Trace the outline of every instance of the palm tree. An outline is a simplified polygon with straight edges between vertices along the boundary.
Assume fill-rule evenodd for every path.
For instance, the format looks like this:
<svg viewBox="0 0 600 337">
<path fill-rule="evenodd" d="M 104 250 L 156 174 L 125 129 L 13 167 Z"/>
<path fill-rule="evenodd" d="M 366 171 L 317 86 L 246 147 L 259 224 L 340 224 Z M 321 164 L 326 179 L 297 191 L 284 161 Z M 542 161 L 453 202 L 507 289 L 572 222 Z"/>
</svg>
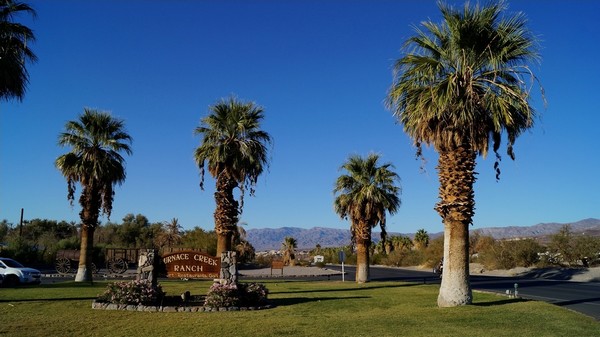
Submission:
<svg viewBox="0 0 600 337">
<path fill-rule="evenodd" d="M 295 250 L 297 247 L 297 241 L 295 238 L 291 237 L 286 237 L 285 236 L 284 241 L 282 244 L 282 251 L 284 256 L 283 259 L 284 264 L 289 264 L 290 266 L 294 266 L 295 264 Z"/>
<path fill-rule="evenodd" d="M 181 233 L 182 227 L 179 223 L 177 218 L 173 218 L 171 221 L 167 221 L 161 224 L 161 226 L 163 229 L 157 238 L 158 246 L 162 248 L 165 245 L 170 248 L 172 246 L 180 243 L 182 237 Z"/>
<path fill-rule="evenodd" d="M 0 0 L 0 100 L 8 100 L 12 98 L 17 98 L 21 102 L 24 97 L 26 87 L 29 81 L 29 74 L 26 68 L 26 62 L 33 63 L 37 61 L 37 57 L 28 46 L 28 42 L 36 41 L 32 30 L 23 25 L 13 21 L 14 17 L 22 13 L 26 13 L 33 17 L 37 16 L 35 10 L 28 5 L 24 3 L 11 0 Z"/>
<path fill-rule="evenodd" d="M 70 146 L 71 151 L 58 157 L 55 164 L 66 179 L 68 184 L 68 199 L 73 204 L 77 182 L 81 185 L 82 191 L 79 200 L 82 209 L 80 213 L 81 225 L 81 248 L 79 266 L 75 281 L 92 281 L 91 263 L 94 231 L 99 224 L 98 219 L 101 211 L 110 218 L 114 194 L 114 185 L 123 183 L 126 177 L 125 162 L 120 152 L 131 154 L 131 138 L 124 129 L 124 122 L 114 118 L 108 113 L 85 108 L 78 121 L 68 121 L 65 127 L 65 132 L 60 134 L 58 142 L 61 147 Z"/>
<path fill-rule="evenodd" d="M 419 229 L 415 234 L 414 241 L 416 246 L 418 250 L 424 249 L 428 246 L 429 242 L 429 235 L 425 229 Z"/>
<path fill-rule="evenodd" d="M 226 251 L 231 251 L 231 239 L 238 222 L 238 217 L 242 210 L 244 193 L 247 188 L 252 196 L 258 178 L 268 164 L 267 151 L 266 145 L 271 143 L 271 136 L 260 129 L 260 124 L 263 118 L 263 109 L 252 102 L 243 102 L 233 98 L 224 99 L 209 108 L 211 113 L 201 121 L 201 125 L 195 129 L 195 134 L 201 134 L 203 138 L 201 144 L 195 151 L 194 157 L 200 169 L 201 177 L 200 187 L 203 188 L 205 165 L 209 172 L 216 180 L 216 190 L 215 194 L 216 208 L 214 215 L 216 232 L 218 236 L 217 249 L 217 256 Z M 233 192 L 238 187 L 241 191 L 240 204 L 234 197 Z"/>
<path fill-rule="evenodd" d="M 535 39 L 526 27 L 526 20 L 522 14 L 500 17 L 505 6 L 501 3 L 470 7 L 468 2 L 461 11 L 439 2 L 443 23 L 425 22 L 405 44 L 406 55 L 395 63 L 394 81 L 388 95 L 388 105 L 416 146 L 418 156 L 422 158 L 421 144 L 431 145 L 440 154 L 437 168 L 440 183 L 439 194 L 441 200 L 434 206 L 444 222 L 445 238 L 444 260 L 445 266 L 438 301 L 440 307 L 463 305 L 472 302 L 468 262 L 468 228 L 474 214 L 474 197 L 475 167 L 477 155 L 486 156 L 491 142 L 496 158 L 496 178 L 500 178 L 498 150 L 503 136 L 508 138 L 507 153 L 514 160 L 513 146 L 517 137 L 525 130 L 533 126 L 534 111 L 529 103 L 530 85 L 538 81 L 526 64 L 538 59 Z"/>
<path fill-rule="evenodd" d="M 378 166 L 379 155 L 371 154 L 365 159 L 358 156 L 352 156 L 340 167 L 348 173 L 340 176 L 335 183 L 334 194 L 339 194 L 335 199 L 334 204 L 335 212 L 344 219 L 350 218 L 351 226 L 352 242 L 356 244 L 357 256 L 357 269 L 356 282 L 361 283 L 369 282 L 369 250 L 371 243 L 371 229 L 379 224 L 381 231 L 382 241 L 386 240 L 386 212 L 392 214 L 396 213 L 400 205 L 400 188 L 396 184 L 399 180 L 399 176 L 390 169 L 394 167 L 388 163 Z"/>
<path fill-rule="evenodd" d="M 237 262 L 242 263 L 250 261 L 255 258 L 255 250 L 254 248 L 247 239 L 247 233 L 244 227 L 242 227 L 248 224 L 245 222 L 239 222 L 236 226 L 236 228 L 232 235 L 232 248 L 236 251 L 237 255 Z"/>
</svg>

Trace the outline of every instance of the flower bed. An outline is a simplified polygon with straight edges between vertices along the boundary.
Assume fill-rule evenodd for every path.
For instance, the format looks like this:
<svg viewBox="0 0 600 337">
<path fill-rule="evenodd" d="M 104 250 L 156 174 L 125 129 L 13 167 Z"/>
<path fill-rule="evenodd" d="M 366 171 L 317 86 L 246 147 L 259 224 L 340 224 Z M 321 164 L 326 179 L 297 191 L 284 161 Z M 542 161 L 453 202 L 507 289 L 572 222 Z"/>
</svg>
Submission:
<svg viewBox="0 0 600 337">
<path fill-rule="evenodd" d="M 261 306 L 239 307 L 209 307 L 202 305 L 157 305 L 144 305 L 116 304 L 98 301 L 92 302 L 92 309 L 107 310 L 120 310 L 129 311 L 152 312 L 207 312 L 230 311 L 248 311 L 269 309 L 275 306 L 271 304 L 266 304 Z"/>
<path fill-rule="evenodd" d="M 134 281 L 132 282 L 115 282 L 108 285 L 106 291 L 97 298 L 92 304 L 92 309 L 109 310 L 119 310 L 153 312 L 201 312 L 257 310 L 268 309 L 274 307 L 267 301 L 268 290 L 263 284 L 253 283 L 226 284 L 217 282 L 212 285 L 206 296 L 190 295 L 188 291 L 180 296 L 166 296 L 159 285 L 155 286 L 146 281 Z"/>
</svg>

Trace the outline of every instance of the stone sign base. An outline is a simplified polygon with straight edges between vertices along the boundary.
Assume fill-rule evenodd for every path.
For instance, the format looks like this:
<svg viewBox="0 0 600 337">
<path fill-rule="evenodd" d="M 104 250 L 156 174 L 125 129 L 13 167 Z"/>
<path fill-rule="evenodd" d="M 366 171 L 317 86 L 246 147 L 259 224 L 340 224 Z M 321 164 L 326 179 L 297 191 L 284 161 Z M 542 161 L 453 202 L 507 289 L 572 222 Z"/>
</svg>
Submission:
<svg viewBox="0 0 600 337">
<path fill-rule="evenodd" d="M 218 308 L 214 307 L 194 306 L 155 306 L 118 304 L 114 304 L 103 302 L 94 301 L 92 304 L 92 309 L 107 310 L 137 311 L 142 312 L 211 312 L 234 311 L 251 311 L 269 309 L 276 307 L 270 304 L 256 307 L 224 307 Z"/>
</svg>

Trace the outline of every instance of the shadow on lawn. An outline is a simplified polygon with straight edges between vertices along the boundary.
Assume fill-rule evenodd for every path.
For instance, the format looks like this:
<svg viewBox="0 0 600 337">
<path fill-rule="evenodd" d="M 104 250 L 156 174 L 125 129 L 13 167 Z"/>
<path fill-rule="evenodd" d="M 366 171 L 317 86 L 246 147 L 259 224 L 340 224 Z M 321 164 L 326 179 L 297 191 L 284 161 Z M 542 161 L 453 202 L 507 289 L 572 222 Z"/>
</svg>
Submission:
<svg viewBox="0 0 600 337">
<path fill-rule="evenodd" d="M 397 288 L 401 288 L 417 286 L 420 284 L 412 283 L 407 283 L 405 284 L 392 284 L 384 285 L 368 286 L 370 285 L 363 286 L 359 286 L 356 288 L 337 288 L 321 289 L 313 290 L 315 289 L 301 290 L 277 291 L 270 291 L 270 294 L 275 294 L 298 293 L 307 293 L 330 292 L 335 292 L 358 291 L 362 291 L 374 289 Z"/>
<path fill-rule="evenodd" d="M 359 299 L 371 298 L 366 296 L 353 296 L 349 297 L 316 297 L 312 298 L 302 297 L 280 298 L 268 300 L 278 307 L 281 306 L 288 306 L 306 303 L 315 302 L 327 301 L 334 300 Z"/>
<path fill-rule="evenodd" d="M 98 298 L 96 297 L 71 297 L 69 298 L 42 298 L 20 299 L 4 299 L 0 300 L 0 303 L 5 303 L 26 302 L 46 302 L 65 301 L 69 301 L 90 300 L 94 300 Z"/>
<path fill-rule="evenodd" d="M 96 288 L 101 289 L 105 287 L 110 282 L 103 281 L 95 282 L 97 281 L 91 282 L 84 282 L 66 281 L 61 282 L 51 283 L 42 284 L 38 286 L 33 286 L 32 288 L 36 287 L 39 288 L 49 289 L 70 288 Z"/>
<path fill-rule="evenodd" d="M 495 301 L 478 303 L 473 303 L 472 305 L 474 306 L 487 307 L 504 305 L 509 304 L 525 302 L 529 302 L 531 300 L 520 298 L 512 298 L 508 299 L 504 299 Z"/>
</svg>

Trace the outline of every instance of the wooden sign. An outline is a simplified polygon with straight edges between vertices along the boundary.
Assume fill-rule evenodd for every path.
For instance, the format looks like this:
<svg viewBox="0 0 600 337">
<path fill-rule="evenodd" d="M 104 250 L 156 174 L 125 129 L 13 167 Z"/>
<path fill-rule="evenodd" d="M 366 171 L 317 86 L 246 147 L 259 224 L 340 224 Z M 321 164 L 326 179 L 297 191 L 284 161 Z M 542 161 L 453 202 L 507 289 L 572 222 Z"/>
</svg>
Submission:
<svg viewBox="0 0 600 337">
<path fill-rule="evenodd" d="M 168 278 L 210 278 L 214 279 L 220 277 L 220 259 L 197 251 L 185 250 L 187 251 L 178 251 L 163 255 L 162 259 L 166 267 Z"/>
</svg>

